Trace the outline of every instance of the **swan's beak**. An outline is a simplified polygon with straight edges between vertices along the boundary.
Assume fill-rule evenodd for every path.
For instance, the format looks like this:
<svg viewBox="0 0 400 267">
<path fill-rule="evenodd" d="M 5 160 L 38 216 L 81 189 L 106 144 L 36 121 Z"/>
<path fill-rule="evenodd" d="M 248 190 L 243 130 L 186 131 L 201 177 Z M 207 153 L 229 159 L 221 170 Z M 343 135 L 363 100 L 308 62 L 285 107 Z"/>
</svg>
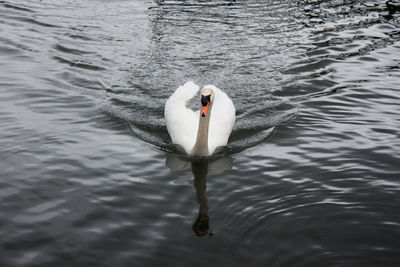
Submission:
<svg viewBox="0 0 400 267">
<path fill-rule="evenodd" d="M 202 104 L 200 112 L 202 117 L 205 117 L 207 114 L 209 106 L 209 102 L 205 105 L 207 106 L 203 106 Z"/>
<path fill-rule="evenodd" d="M 202 117 L 205 117 L 207 114 L 209 108 L 210 102 L 210 95 L 204 96 L 203 94 L 201 97 L 201 106 L 200 113 Z"/>
</svg>

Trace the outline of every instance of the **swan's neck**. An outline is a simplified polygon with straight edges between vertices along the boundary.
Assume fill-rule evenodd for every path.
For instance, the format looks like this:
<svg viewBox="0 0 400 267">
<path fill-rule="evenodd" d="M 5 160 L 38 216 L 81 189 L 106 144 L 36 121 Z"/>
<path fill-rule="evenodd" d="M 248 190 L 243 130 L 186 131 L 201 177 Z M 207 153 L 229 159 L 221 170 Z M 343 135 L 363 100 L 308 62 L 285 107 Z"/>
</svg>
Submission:
<svg viewBox="0 0 400 267">
<path fill-rule="evenodd" d="M 211 114 L 212 104 L 210 103 L 209 109 L 206 116 L 202 117 L 200 113 L 200 115 L 197 136 L 195 144 L 191 152 L 191 155 L 196 156 L 208 156 L 209 154 L 208 141 L 209 125 Z"/>
</svg>

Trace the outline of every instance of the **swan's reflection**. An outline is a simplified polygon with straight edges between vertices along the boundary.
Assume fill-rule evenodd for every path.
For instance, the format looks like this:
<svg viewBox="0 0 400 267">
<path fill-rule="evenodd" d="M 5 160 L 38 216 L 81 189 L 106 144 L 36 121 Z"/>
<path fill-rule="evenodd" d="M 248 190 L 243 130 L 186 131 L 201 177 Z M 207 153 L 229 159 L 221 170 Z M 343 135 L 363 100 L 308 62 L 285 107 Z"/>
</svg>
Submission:
<svg viewBox="0 0 400 267">
<path fill-rule="evenodd" d="M 195 232 L 197 236 L 212 235 L 212 233 L 209 229 L 209 224 L 208 207 L 206 195 L 206 180 L 208 172 L 208 161 L 206 159 L 197 161 L 191 163 L 192 171 L 194 177 L 194 181 L 193 185 L 195 189 L 197 202 L 199 203 L 199 209 L 198 216 L 192 226 L 193 231 Z"/>
<path fill-rule="evenodd" d="M 206 180 L 208 174 L 217 174 L 232 168 L 232 159 L 228 156 L 215 158 L 211 157 L 194 159 L 192 158 L 184 158 L 168 153 L 166 163 L 167 167 L 174 171 L 182 171 L 183 175 L 178 178 L 174 183 L 182 184 L 188 181 L 193 175 L 194 179 L 193 185 L 196 192 L 196 197 L 199 207 L 198 215 L 192 226 L 193 230 L 197 236 L 206 236 L 204 235 L 212 236 L 212 232 L 210 229 L 210 219 L 208 213 L 208 204 L 206 194 Z"/>
</svg>

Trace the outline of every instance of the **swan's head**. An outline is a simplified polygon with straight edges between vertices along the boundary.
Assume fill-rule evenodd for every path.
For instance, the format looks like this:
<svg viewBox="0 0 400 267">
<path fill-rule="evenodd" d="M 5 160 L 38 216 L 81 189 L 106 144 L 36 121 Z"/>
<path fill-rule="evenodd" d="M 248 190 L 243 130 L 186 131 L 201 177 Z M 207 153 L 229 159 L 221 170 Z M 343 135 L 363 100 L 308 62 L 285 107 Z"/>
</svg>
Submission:
<svg viewBox="0 0 400 267">
<path fill-rule="evenodd" d="M 206 87 L 202 89 L 200 93 L 201 97 L 201 106 L 200 113 L 202 117 L 206 117 L 209 112 L 210 107 L 212 104 L 214 100 L 215 95 L 213 90 L 210 88 Z"/>
</svg>

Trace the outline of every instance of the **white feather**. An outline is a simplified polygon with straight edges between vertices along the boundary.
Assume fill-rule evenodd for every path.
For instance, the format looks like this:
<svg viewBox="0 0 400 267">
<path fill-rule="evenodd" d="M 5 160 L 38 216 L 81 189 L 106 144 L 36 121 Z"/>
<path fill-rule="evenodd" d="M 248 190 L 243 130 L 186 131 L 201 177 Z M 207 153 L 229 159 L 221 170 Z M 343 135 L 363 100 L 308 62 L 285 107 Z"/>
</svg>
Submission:
<svg viewBox="0 0 400 267">
<path fill-rule="evenodd" d="M 199 90 L 199 86 L 190 81 L 179 87 L 170 97 L 166 103 L 165 108 L 165 116 L 167 129 L 171 138 L 172 142 L 175 144 L 181 145 L 188 154 L 194 145 L 196 140 L 199 117 L 190 109 L 186 107 L 189 101 L 196 95 Z"/>
<path fill-rule="evenodd" d="M 206 88 L 210 88 L 214 91 L 215 97 L 211 113 L 209 130 L 208 143 L 210 154 L 214 152 L 217 147 L 222 146 L 226 146 L 230 135 L 232 131 L 235 121 L 235 114 L 236 110 L 232 101 L 225 93 L 216 87 L 212 85 L 207 85 Z"/>
</svg>

